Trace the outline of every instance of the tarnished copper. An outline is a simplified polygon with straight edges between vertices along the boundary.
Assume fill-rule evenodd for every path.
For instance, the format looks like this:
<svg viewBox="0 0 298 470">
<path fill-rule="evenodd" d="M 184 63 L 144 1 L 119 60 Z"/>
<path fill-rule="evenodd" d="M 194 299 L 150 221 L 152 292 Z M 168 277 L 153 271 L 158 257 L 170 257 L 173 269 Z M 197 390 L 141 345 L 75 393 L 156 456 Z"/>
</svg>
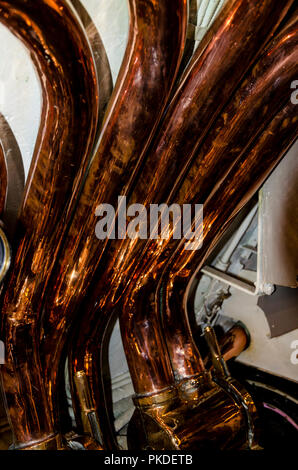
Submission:
<svg viewBox="0 0 298 470">
<path fill-rule="evenodd" d="M 247 435 L 246 438 L 249 449 L 254 449 L 258 447 L 258 444 L 256 438 L 256 423 L 258 418 L 255 404 L 252 398 L 246 389 L 239 383 L 231 377 L 230 373 L 217 340 L 217 337 L 213 328 L 210 324 L 204 327 L 204 335 L 210 350 L 211 360 L 213 366 L 212 375 L 216 383 L 232 397 L 234 398 L 236 404 L 240 406 L 245 414 Z M 186 383 L 192 382 L 193 378 L 189 380 L 186 380 Z"/>
<path fill-rule="evenodd" d="M 114 445 L 105 414 L 105 403 L 100 371 L 103 336 L 117 301 L 126 295 L 121 318 L 123 340 L 136 393 L 136 411 L 130 425 L 139 435 L 128 439 L 142 449 L 229 449 L 255 446 L 255 405 L 249 394 L 231 378 L 212 328 L 206 329 L 213 364 L 212 375 L 206 370 L 192 337 L 187 314 L 187 299 L 192 279 L 232 219 L 257 189 L 297 135 L 297 118 L 285 93 L 297 73 L 297 20 L 286 26 L 276 40 L 270 45 L 234 95 L 235 90 L 271 33 L 276 29 L 292 2 L 288 1 L 281 7 L 268 0 L 257 5 L 250 0 L 232 0 L 226 4 L 213 29 L 207 35 L 185 73 L 168 108 L 155 141 L 149 147 L 169 97 L 181 60 L 186 28 L 186 1 L 130 0 L 131 20 L 129 42 L 117 83 L 100 132 L 101 122 L 97 126 L 98 108 L 97 76 L 88 40 L 68 5 L 59 0 L 0 1 L 1 21 L 23 40 L 31 52 L 42 83 L 43 99 L 42 120 L 18 224 L 14 265 L 4 291 L 1 337 L 5 339 L 7 362 L 1 371 L 14 435 L 14 447 L 21 449 L 50 450 L 63 447 L 59 427 L 57 392 L 64 363 L 63 350 L 80 307 L 86 309 L 87 325 L 79 332 L 70 356 L 83 430 L 108 445 Z M 116 205 L 119 194 L 130 196 L 130 202 L 142 202 L 146 207 L 153 202 L 205 203 L 204 224 L 202 233 L 203 247 L 200 251 L 187 251 L 187 240 L 126 241 L 109 243 L 95 239 L 96 208 L 101 202 Z M 82 436 L 84 448 L 101 449 L 89 436 Z M 110 82 L 101 101 L 101 111 L 108 100 Z M 95 37 L 93 52 L 104 47 Z M 81 17 L 86 26 L 91 21 L 81 9 Z M 100 71 L 108 68 L 105 56 Z M 41 338 L 43 343 L 41 361 L 39 346 Z M 94 157 L 88 162 L 96 141 Z"/>
<path fill-rule="evenodd" d="M 169 107 L 161 128 L 131 197 L 130 202 L 149 203 L 165 202 L 184 175 L 186 170 L 217 114 L 226 102 L 264 42 L 281 21 L 292 2 L 287 3 L 284 10 L 272 2 L 265 2 L 256 6 L 255 2 L 238 1 L 228 3 L 193 58 Z M 92 297 L 84 308 L 85 316 L 79 328 L 77 341 L 73 343 L 71 360 L 74 372 L 85 369 L 97 399 L 98 406 L 103 404 L 99 375 L 102 340 L 113 304 L 119 297 L 130 280 L 142 280 L 142 272 L 134 274 L 139 255 L 143 250 L 146 242 L 126 240 L 121 242 L 111 242 L 100 270 L 105 274 L 100 276 Z M 173 377 L 159 323 L 156 317 L 148 317 L 146 311 L 150 312 L 150 305 L 153 301 L 148 280 L 144 285 L 143 295 L 138 306 L 130 311 L 138 310 L 143 318 L 134 319 L 133 315 L 127 315 L 123 321 L 124 343 L 132 345 L 130 353 L 134 381 L 140 384 L 140 392 L 161 390 L 173 383 Z M 147 250 L 149 260 L 157 246 L 154 242 L 151 250 Z M 143 368 L 142 358 L 147 361 L 148 369 Z M 139 358 L 141 366 L 136 365 Z M 148 336 L 144 341 L 145 331 Z"/>
<path fill-rule="evenodd" d="M 90 155 L 96 130 L 98 109 L 96 73 L 93 64 L 92 54 L 83 30 L 67 4 L 60 0 L 30 0 L 25 2 L 21 0 L 6 1 L 0 0 L 0 21 L 22 40 L 30 52 L 40 79 L 43 100 L 41 122 L 17 227 L 17 234 L 14 244 L 14 262 L 6 286 L 2 308 L 1 338 L 6 344 L 6 363 L 1 369 L 10 418 L 14 435 L 14 443 L 16 447 L 36 446 L 40 448 L 57 447 L 60 440 L 56 435 L 48 405 L 42 377 L 39 356 L 39 335 L 38 324 L 42 298 L 71 210 L 70 202 L 83 177 Z"/>
<path fill-rule="evenodd" d="M 114 91 L 107 110 L 98 146 L 95 152 L 78 202 L 74 216 L 53 276 L 52 289 L 48 290 L 43 323 L 44 340 L 43 345 L 45 378 L 52 409 L 56 408 L 58 371 L 62 362 L 61 355 L 68 332 L 80 303 L 86 294 L 106 243 L 96 238 L 95 231 L 96 219 L 95 210 L 100 203 L 108 203 L 116 205 L 119 194 L 127 194 L 130 189 L 163 112 L 178 70 L 183 50 L 186 30 L 186 0 L 168 0 L 161 2 L 154 0 L 130 0 L 130 28 L 127 48 Z M 75 362 L 76 372 L 81 370 Z"/>
</svg>

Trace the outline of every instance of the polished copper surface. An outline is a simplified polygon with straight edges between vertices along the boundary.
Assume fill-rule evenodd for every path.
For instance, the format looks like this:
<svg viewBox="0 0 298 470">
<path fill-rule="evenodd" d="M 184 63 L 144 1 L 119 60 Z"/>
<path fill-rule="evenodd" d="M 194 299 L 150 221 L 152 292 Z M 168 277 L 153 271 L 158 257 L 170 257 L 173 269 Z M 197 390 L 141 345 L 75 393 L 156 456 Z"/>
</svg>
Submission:
<svg viewBox="0 0 298 470">
<path fill-rule="evenodd" d="M 249 343 L 249 339 L 247 331 L 240 325 L 235 325 L 222 336 L 218 340 L 219 345 L 224 360 L 229 362 L 229 360 L 237 357 L 248 347 Z M 208 360 L 208 357 L 204 358 L 204 363 L 206 364 Z"/>
<path fill-rule="evenodd" d="M 5 207 L 6 198 L 7 190 L 7 182 L 8 178 L 7 171 L 5 156 L 3 147 L 2 146 L 1 141 L 0 143 L 0 218 L 2 215 L 3 211 Z"/>
<path fill-rule="evenodd" d="M 163 111 L 176 76 L 183 51 L 186 28 L 186 0 L 168 0 L 161 2 L 154 0 L 130 0 L 130 28 L 127 48 L 114 91 L 106 113 L 99 143 L 93 157 L 91 165 L 79 198 L 74 216 L 53 276 L 52 289 L 47 291 L 47 300 L 44 308 L 43 331 L 44 336 L 43 345 L 45 378 L 52 409 L 56 408 L 58 370 L 62 363 L 61 354 L 77 309 L 85 295 L 98 265 L 106 242 L 96 239 L 95 228 L 97 220 L 95 214 L 97 206 L 101 203 L 117 204 L 118 195 L 125 195 L 130 189 Z M 81 370 L 75 362 L 76 371 Z"/>
<path fill-rule="evenodd" d="M 238 357 L 243 351 L 247 349 L 250 343 L 250 336 L 246 328 L 240 324 L 237 324 L 224 333 L 221 331 L 216 331 L 216 336 L 219 347 L 223 358 L 225 362 L 229 361 L 231 359 Z M 212 356 L 209 349 L 209 351 L 203 355 L 203 362 L 206 369 L 212 370 Z M 200 341 L 198 341 L 198 347 L 200 350 Z"/>
<path fill-rule="evenodd" d="M 40 79 L 43 98 L 41 122 L 17 227 L 17 236 L 14 242 L 14 263 L 5 288 L 2 310 L 1 339 L 5 340 L 6 354 L 6 363 L 1 369 L 10 418 L 14 435 L 14 445 L 23 447 L 35 443 L 42 447 L 42 442 L 58 443 L 49 410 L 41 373 L 38 348 L 39 340 L 38 324 L 41 300 L 68 220 L 73 192 L 79 185 L 88 163 L 97 125 L 98 95 L 96 77 L 91 51 L 84 32 L 66 3 L 59 0 L 10 1 L 0 0 L 0 21 L 22 40 L 30 52 Z"/>
<path fill-rule="evenodd" d="M 5 227 L 5 231 L 11 241 L 13 237 L 17 218 L 22 202 L 25 180 L 24 170 L 21 152 L 15 137 L 11 128 L 4 116 L 0 112 L 0 134 L 1 150 L 3 150 L 3 157 L 5 161 L 5 168 L 3 171 L 7 173 L 7 188 L 4 213 L 1 213 L 1 217 Z M 2 171 L 1 172 L 1 182 L 2 180 Z M 3 162 L 2 162 L 2 169 L 4 164 Z"/>
<path fill-rule="evenodd" d="M 143 449 L 199 449 L 254 448 L 256 409 L 250 395 L 231 378 L 211 326 L 206 329 L 213 367 L 209 374 L 193 340 L 188 320 L 187 297 L 193 278 L 233 218 L 257 189 L 297 136 L 297 118 L 290 100 L 290 86 L 297 73 L 297 20 L 288 23 L 247 74 L 248 69 L 293 2 L 289 0 L 281 7 L 268 0 L 256 5 L 252 0 L 233 0 L 227 2 L 214 26 L 206 36 L 184 74 L 169 104 L 168 101 L 181 62 L 186 30 L 186 0 L 130 0 L 131 23 L 127 49 L 115 89 L 102 122 L 102 118 L 111 90 L 111 79 L 104 48 L 89 16 L 77 0 L 73 0 L 87 31 L 87 37 L 68 4 L 58 0 L 0 1 L 1 21 L 22 39 L 31 53 L 41 80 L 43 95 L 42 120 L 14 241 L 15 259 L 3 296 L 1 339 L 5 339 L 7 362 L 1 371 L 14 435 L 14 447 L 21 449 L 50 450 L 64 447 L 59 430 L 58 393 L 59 380 L 64 372 L 64 352 L 71 328 L 82 312 L 70 353 L 71 371 L 77 416 L 86 434 L 81 440 L 84 448 L 100 450 L 99 440 L 107 447 L 115 446 L 107 413 L 102 381 L 103 341 L 117 301 L 124 300 L 120 314 L 123 341 L 136 393 L 136 411 L 130 425 L 129 442 Z M 109 242 L 98 240 L 95 235 L 96 209 L 100 203 L 117 204 L 118 195 L 128 195 L 129 202 L 154 203 L 204 203 L 204 227 L 199 234 L 204 246 L 198 251 L 187 251 L 187 240 L 126 240 Z M 237 354 L 243 346 L 238 332 L 229 353 Z M 103 94 L 100 100 L 97 85 L 102 81 Z M 157 127 L 167 104 L 166 112 L 156 135 Z"/>
<path fill-rule="evenodd" d="M 209 34 L 199 48 L 190 64 L 170 105 L 157 138 L 149 155 L 132 196 L 131 202 L 148 203 L 166 202 L 176 180 L 180 181 L 196 150 L 222 107 L 226 102 L 264 42 L 277 26 L 292 2 L 287 3 L 284 10 L 277 6 L 275 2 L 263 2 L 256 6 L 255 2 L 228 2 Z M 136 262 L 146 242 L 126 240 L 111 243 L 101 268 L 103 275 L 98 274 L 98 282 L 93 294 L 84 308 L 85 314 L 78 330 L 78 339 L 72 345 L 71 360 L 74 374 L 77 370 L 85 369 L 97 398 L 98 406 L 102 405 L 103 401 L 99 391 L 101 387 L 98 373 L 102 351 L 102 340 L 111 312 L 112 306 L 119 297 L 130 280 L 140 280 L 139 273 L 133 277 Z M 146 311 L 150 312 L 150 305 L 154 302 L 149 283 L 155 280 L 149 280 L 144 286 L 143 295 L 139 302 L 138 309 L 142 318 L 134 319 L 135 308 L 123 318 L 123 330 L 135 383 L 141 383 L 139 388 L 142 392 L 163 389 L 173 382 L 173 377 L 160 327 L 159 319 L 155 316 L 147 316 Z M 152 244 L 154 249 L 148 251 L 148 258 L 156 248 L 156 244 Z M 147 361 L 147 369 L 142 368 Z"/>
<path fill-rule="evenodd" d="M 293 2 L 289 2 L 281 8 L 276 6 L 276 2 L 268 1 L 256 5 L 254 1 L 238 0 L 227 3 L 199 46 L 184 74 L 164 117 L 161 128 L 156 137 L 130 199 L 128 203 L 142 203 L 147 207 L 153 203 L 164 203 L 175 193 L 205 136 L 223 107 L 229 99 L 250 65 L 268 38 L 278 26 Z M 122 242 L 110 243 L 108 260 L 104 266 L 106 284 L 100 279 L 99 293 L 94 295 L 103 306 L 119 287 L 119 296 L 132 275 L 131 265 L 145 244 L 142 240 L 126 241 Z"/>
</svg>

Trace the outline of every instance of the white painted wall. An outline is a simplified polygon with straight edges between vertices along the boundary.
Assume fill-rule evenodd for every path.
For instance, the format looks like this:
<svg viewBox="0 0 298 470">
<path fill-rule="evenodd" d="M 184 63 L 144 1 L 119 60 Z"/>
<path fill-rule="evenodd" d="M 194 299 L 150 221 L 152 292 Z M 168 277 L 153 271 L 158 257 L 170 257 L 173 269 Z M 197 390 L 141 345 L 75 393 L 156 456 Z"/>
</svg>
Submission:
<svg viewBox="0 0 298 470">
<path fill-rule="evenodd" d="M 31 161 L 40 122 L 41 104 L 41 87 L 29 54 L 22 42 L 18 39 L 4 26 L 0 23 L 0 111 L 4 116 L 12 129 L 20 148 L 23 158 L 25 173 L 27 177 Z M 117 77 L 125 50 L 127 41 L 129 21 L 128 5 L 126 0 L 80 0 L 96 24 L 106 49 L 110 63 L 114 84 Z"/>
</svg>

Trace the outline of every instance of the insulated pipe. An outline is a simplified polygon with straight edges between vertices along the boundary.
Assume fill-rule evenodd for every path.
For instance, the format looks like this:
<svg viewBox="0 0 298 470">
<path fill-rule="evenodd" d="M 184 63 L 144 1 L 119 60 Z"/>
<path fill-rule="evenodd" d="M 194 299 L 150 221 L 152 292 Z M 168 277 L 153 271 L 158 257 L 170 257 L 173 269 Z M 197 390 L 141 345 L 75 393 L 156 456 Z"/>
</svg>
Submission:
<svg viewBox="0 0 298 470">
<path fill-rule="evenodd" d="M 79 305 L 86 294 L 95 270 L 99 264 L 106 242 L 96 238 L 95 231 L 97 206 L 102 203 L 116 204 L 118 196 L 127 194 L 130 189 L 163 112 L 177 73 L 181 59 L 185 40 L 187 20 L 187 0 L 166 0 L 162 2 L 154 0 L 130 0 L 130 28 L 127 48 L 115 89 L 108 107 L 98 146 L 92 160 L 63 249 L 53 276 L 52 289 L 48 291 L 47 300 L 44 309 L 43 327 L 44 335 L 43 346 L 46 387 L 50 396 L 51 409 L 57 408 L 57 382 L 62 361 L 61 356 L 66 339 Z"/>
<path fill-rule="evenodd" d="M 0 0 L 0 21 L 22 40 L 30 52 L 41 82 L 43 100 L 41 122 L 18 222 L 16 239 L 14 243 L 14 263 L 5 288 L 2 309 L 1 338 L 5 341 L 6 355 L 6 364 L 1 367 L 3 381 L 14 438 L 14 446 L 22 448 L 57 448 L 62 445 L 54 427 L 43 383 L 39 355 L 39 332 L 38 325 L 41 300 L 68 220 L 67 206 L 80 183 L 89 159 L 97 124 L 98 107 L 96 75 L 91 51 L 84 32 L 66 3 L 59 0 L 15 0 L 11 1 Z"/>
</svg>

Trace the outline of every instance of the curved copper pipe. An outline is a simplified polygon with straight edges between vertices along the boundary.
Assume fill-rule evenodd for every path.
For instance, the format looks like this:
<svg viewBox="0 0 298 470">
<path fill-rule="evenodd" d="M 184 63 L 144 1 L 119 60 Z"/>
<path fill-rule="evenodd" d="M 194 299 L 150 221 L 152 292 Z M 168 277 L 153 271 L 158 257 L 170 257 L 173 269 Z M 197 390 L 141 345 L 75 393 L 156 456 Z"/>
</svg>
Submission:
<svg viewBox="0 0 298 470">
<path fill-rule="evenodd" d="M 181 436 L 189 435 L 188 447 L 195 446 L 195 433 L 194 416 L 200 421 L 202 405 L 197 408 L 193 407 L 200 396 L 204 397 L 205 392 L 202 384 L 205 374 L 200 355 L 193 340 L 187 317 L 182 308 L 186 308 L 187 290 L 190 274 L 195 275 L 226 226 L 260 186 L 279 160 L 297 137 L 297 118 L 294 104 L 289 104 L 276 116 L 257 140 L 249 152 L 244 152 L 243 158 L 235 164 L 228 176 L 205 204 L 204 241 L 203 249 L 194 256 L 194 252 L 185 252 L 185 245 L 181 244 L 171 258 L 162 276 L 154 299 L 154 291 L 150 290 L 150 284 L 154 286 L 154 278 L 149 278 L 145 287 L 141 279 L 141 289 L 135 288 L 134 294 L 138 301 L 134 303 L 133 296 L 126 301 L 125 309 L 126 319 L 130 315 L 133 330 L 125 330 L 123 335 L 124 345 L 130 347 L 127 358 L 135 388 L 140 398 L 136 399 L 137 413 L 141 413 L 141 420 L 136 413 L 130 426 L 137 426 L 138 430 L 148 427 L 140 443 L 145 447 L 155 442 L 154 435 L 150 431 L 151 427 L 150 422 L 145 424 L 148 415 L 153 419 L 157 419 L 165 433 L 168 424 L 168 412 L 152 402 L 166 393 L 161 389 L 157 395 L 153 383 L 152 389 L 151 409 L 141 403 L 150 392 L 147 375 L 153 370 L 158 362 L 156 358 L 155 341 L 156 332 L 151 330 L 150 319 L 161 311 L 166 341 L 178 388 L 183 394 L 183 402 L 189 401 L 188 407 L 181 411 L 173 399 L 167 405 L 177 410 L 176 420 L 184 423 L 181 431 Z M 241 406 L 246 415 L 247 423 L 240 425 L 248 430 L 247 441 L 253 444 L 255 435 L 254 426 L 255 407 L 251 399 L 244 390 L 231 386 L 231 379 L 219 379 L 218 383 L 221 389 L 234 393 L 235 399 L 242 397 Z M 199 385 L 195 386 L 198 396 L 193 399 L 189 393 L 183 393 L 184 387 L 192 387 L 198 377 L 201 377 Z M 212 431 L 214 439 L 220 439 L 217 426 L 213 427 L 212 413 L 208 418 L 210 424 L 207 435 Z M 217 418 L 223 413 L 227 404 L 223 402 L 217 410 Z M 206 436 L 206 430 L 197 434 L 200 441 Z M 180 437 L 179 428 L 176 428 L 174 435 Z M 184 265 L 179 264 L 182 257 Z M 231 431 L 235 427 L 231 422 Z M 190 417 L 188 409 L 192 410 Z M 217 204 L 220 198 L 221 204 Z"/>
<path fill-rule="evenodd" d="M 224 334 L 219 336 L 217 335 L 218 342 L 221 352 L 223 358 L 225 362 L 226 362 L 239 356 L 249 345 L 249 337 L 247 332 L 244 327 L 240 324 L 236 324 L 231 328 Z M 203 358 L 204 365 L 208 370 L 212 365 L 211 356 L 209 352 Z"/>
<path fill-rule="evenodd" d="M 43 344 L 45 378 L 51 401 L 51 407 L 55 408 L 58 372 L 61 364 L 61 354 L 71 325 L 78 307 L 85 295 L 101 258 L 106 243 L 96 238 L 95 231 L 96 220 L 95 213 L 97 206 L 102 203 L 117 204 L 118 194 L 127 194 L 130 188 L 160 119 L 176 76 L 183 51 L 186 27 L 186 0 L 166 0 L 162 2 L 154 0 L 130 0 L 130 30 L 127 48 L 115 89 L 106 114 L 99 144 L 92 161 L 63 249 L 63 253 L 59 258 L 57 268 L 53 276 L 53 288 L 48 293 L 43 326 L 45 338 Z"/>
<path fill-rule="evenodd" d="M 272 1 L 256 6 L 254 2 L 240 1 L 229 3 L 224 9 L 209 34 L 199 48 L 186 72 L 166 115 L 160 132 L 150 153 L 132 197 L 131 202 L 164 202 L 178 174 L 182 179 L 183 171 L 191 160 L 193 155 L 216 116 L 229 97 L 251 61 L 271 33 L 279 24 L 292 2 L 287 3 L 284 10 L 276 7 Z M 103 337 L 111 314 L 111 310 L 116 301 L 115 291 L 119 297 L 123 292 L 123 288 L 133 277 L 136 261 L 142 252 L 145 244 L 141 241 L 126 240 L 122 243 L 112 242 L 101 269 L 103 274 L 98 273 L 92 295 L 83 308 L 84 316 L 79 326 L 77 339 L 71 343 L 70 362 L 73 376 L 79 371 L 84 370 L 89 377 L 98 408 L 103 407 L 103 387 L 98 376 L 102 354 Z M 157 363 L 148 376 L 148 388 L 154 383 L 154 389 L 158 390 L 174 382 L 162 336 L 156 334 L 160 330 L 159 323 L 152 318 L 148 324 L 148 328 L 153 329 L 151 340 L 154 336 Z M 137 374 L 146 380 L 146 374 L 138 368 Z M 145 300 L 144 308 L 149 307 Z M 220 62 L 224 67 L 217 67 Z M 213 108 L 216 102 L 217 111 Z"/>
<path fill-rule="evenodd" d="M 156 136 L 129 202 L 134 203 L 142 203 L 148 208 L 149 204 L 164 202 L 175 194 L 206 135 L 219 113 L 227 102 L 262 47 L 281 22 L 293 2 L 289 1 L 281 8 L 276 6 L 276 2 L 268 0 L 257 5 L 252 0 L 234 0 L 226 3 L 218 17 L 201 43 L 185 72 L 164 117 L 160 130 Z M 94 294 L 100 307 L 104 306 L 106 301 L 114 300 L 115 292 L 119 288 L 119 296 L 132 275 L 130 267 L 135 262 L 136 253 L 141 251 L 140 245 L 146 242 L 126 240 L 122 243 L 110 243 L 108 260 L 101 269 L 105 277 L 100 279 L 98 292 Z"/>
<path fill-rule="evenodd" d="M 58 0 L 0 1 L 0 21 L 21 39 L 29 50 L 40 78 L 43 96 L 43 102 L 41 122 L 17 227 L 17 237 L 14 244 L 15 250 L 14 264 L 7 282 L 3 300 L 1 336 L 6 346 L 6 364 L 1 368 L 5 392 L 16 445 L 55 448 L 60 445 L 53 426 L 42 378 L 39 357 L 39 335 L 38 326 L 40 305 L 68 218 L 71 206 L 67 206 L 73 195 L 75 188 L 79 186 L 90 156 L 96 129 L 98 109 L 96 76 L 91 51 L 83 31 L 65 2 Z"/>
<path fill-rule="evenodd" d="M 170 260 L 159 284 L 159 294 L 162 299 L 162 312 L 164 329 L 170 354 L 174 351 L 171 359 L 177 380 L 181 380 L 183 372 L 185 378 L 198 371 L 199 367 L 195 368 L 187 362 L 192 351 L 196 355 L 196 347 L 193 341 L 187 318 L 187 297 L 189 288 L 192 280 L 234 217 L 264 181 L 297 138 L 297 114 L 294 104 L 289 103 L 281 110 L 254 143 L 246 158 L 233 168 L 226 180 L 215 191 L 205 205 L 204 236 L 204 245 L 199 255 L 185 254 L 182 244 Z M 182 331 L 183 338 L 178 338 L 178 348 L 180 352 L 179 360 L 175 350 L 175 344 L 170 345 L 170 341 L 175 343 L 173 334 L 178 336 L 182 333 L 172 323 L 173 318 L 184 324 Z M 180 345 L 185 338 L 185 333 L 188 347 L 183 361 Z M 234 349 L 226 352 L 226 360 L 236 353 Z M 219 199 L 221 203 L 220 208 L 225 208 L 221 211 L 217 209 Z M 183 258 L 184 264 L 180 264 Z M 178 287 L 180 290 L 176 296 Z"/>
<path fill-rule="evenodd" d="M 247 333 L 241 325 L 237 325 L 232 328 L 219 340 L 219 344 L 223 358 L 226 362 L 239 356 L 248 347 L 248 343 L 249 339 L 248 338 Z"/>
<path fill-rule="evenodd" d="M 214 103 L 210 97 L 210 81 L 217 90 L 211 90 L 219 110 L 229 96 L 220 95 L 216 80 L 221 83 L 228 71 L 236 69 L 239 75 L 232 73 L 229 78 L 230 92 L 236 85 L 238 79 L 248 66 L 248 58 L 253 56 L 271 31 L 276 28 L 292 2 L 285 5 L 285 10 L 280 11 L 272 1 L 262 5 L 263 9 L 256 11 L 255 5 L 244 2 L 233 2 L 223 10 L 210 34 L 201 45 L 187 71 L 166 115 L 160 132 L 146 163 L 132 197 L 131 202 L 143 202 L 147 204 L 154 202 L 164 202 L 179 172 L 191 159 L 193 151 L 202 141 L 202 137 L 216 116 L 214 109 Z M 101 368 L 103 338 L 107 327 L 113 306 L 123 292 L 123 288 L 134 277 L 135 264 L 144 249 L 144 242 L 127 240 L 119 246 L 120 242 L 112 242 L 101 269 L 104 274 L 100 275 L 91 297 L 83 308 L 84 316 L 79 328 L 77 339 L 71 343 L 71 356 L 70 360 L 73 377 L 79 370 L 84 370 L 89 377 L 98 408 L 103 410 L 104 396 L 103 378 L 99 377 L 98 372 Z M 162 336 L 160 332 L 159 322 L 152 318 L 147 323 L 147 330 L 153 332 L 148 342 L 155 341 L 151 345 L 151 351 L 155 349 L 156 363 L 148 375 L 138 367 L 137 373 L 145 382 L 148 378 L 148 389 L 154 382 L 153 389 L 159 390 L 174 382 Z M 220 69 L 217 64 L 226 54 L 226 68 Z M 249 38 L 248 42 L 239 43 L 240 30 L 245 38 Z M 149 306 L 145 296 L 142 308 L 147 309 Z M 156 249 L 155 245 L 149 252 L 149 258 Z M 243 62 L 242 44 L 246 54 Z M 233 22 L 229 21 L 233 16 L 238 19 Z M 119 297 L 115 298 L 116 291 Z"/>
</svg>

